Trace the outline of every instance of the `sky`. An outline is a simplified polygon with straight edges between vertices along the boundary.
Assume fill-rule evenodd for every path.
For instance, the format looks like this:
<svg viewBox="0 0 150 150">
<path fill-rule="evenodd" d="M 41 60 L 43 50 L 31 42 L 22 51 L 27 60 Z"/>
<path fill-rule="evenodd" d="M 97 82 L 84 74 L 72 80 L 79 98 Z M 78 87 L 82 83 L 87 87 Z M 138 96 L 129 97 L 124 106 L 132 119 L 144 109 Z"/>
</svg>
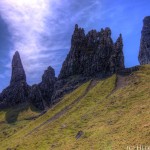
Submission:
<svg viewBox="0 0 150 150">
<path fill-rule="evenodd" d="M 28 84 L 31 85 L 40 82 L 43 73 L 47 68 L 48 66 L 52 66 L 55 70 L 57 77 L 59 73 L 62 65 L 62 64 L 65 59 L 68 52 L 70 48 L 71 38 L 74 28 L 75 24 L 77 24 L 81 27 L 85 29 L 86 33 L 92 29 L 101 30 L 101 28 L 110 27 L 112 31 L 112 36 L 114 43 L 121 32 L 123 36 L 124 47 L 125 65 L 127 67 L 135 66 L 139 64 L 138 60 L 138 56 L 140 44 L 140 40 L 143 21 L 144 17 L 150 15 L 150 0 L 80 0 L 0 0 L 0 92 L 9 85 L 11 74 L 11 63 L 12 57 L 15 51 L 19 51 L 26 74 Z"/>
</svg>

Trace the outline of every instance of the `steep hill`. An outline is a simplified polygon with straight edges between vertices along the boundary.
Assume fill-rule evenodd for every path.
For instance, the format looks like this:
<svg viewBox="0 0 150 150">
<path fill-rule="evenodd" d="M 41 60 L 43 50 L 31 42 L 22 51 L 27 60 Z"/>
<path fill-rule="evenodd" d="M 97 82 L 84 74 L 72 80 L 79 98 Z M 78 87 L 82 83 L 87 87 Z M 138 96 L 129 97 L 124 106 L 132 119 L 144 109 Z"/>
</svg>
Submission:
<svg viewBox="0 0 150 150">
<path fill-rule="evenodd" d="M 127 146 L 140 145 L 150 145 L 150 106 L 149 108 L 150 100 L 150 65 L 140 66 L 139 70 L 125 76 L 116 74 L 108 78 L 103 79 L 95 78 L 92 79 L 83 84 L 71 93 L 64 96 L 61 101 L 46 112 L 39 112 L 35 109 L 27 104 L 22 104 L 14 108 L 0 111 L 0 150 L 66 150 L 126 150 Z"/>
</svg>

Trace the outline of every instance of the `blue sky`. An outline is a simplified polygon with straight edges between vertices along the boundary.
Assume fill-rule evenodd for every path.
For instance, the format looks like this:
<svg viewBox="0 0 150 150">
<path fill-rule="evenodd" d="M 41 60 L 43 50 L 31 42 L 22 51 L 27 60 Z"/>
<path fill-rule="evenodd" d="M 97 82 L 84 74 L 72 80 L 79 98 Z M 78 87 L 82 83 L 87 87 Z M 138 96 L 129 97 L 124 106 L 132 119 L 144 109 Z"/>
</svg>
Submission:
<svg viewBox="0 0 150 150">
<path fill-rule="evenodd" d="M 125 63 L 126 67 L 130 67 L 138 64 L 138 55 L 140 43 L 140 39 L 143 21 L 143 17 L 150 15 L 150 0 L 113 0 L 115 1 L 107 0 L 18 0 L 1 0 L 0 3 L 0 91 L 6 87 L 9 83 L 11 74 L 11 59 L 14 52 L 18 50 L 20 53 L 27 77 L 27 80 L 30 85 L 37 83 L 41 81 L 41 77 L 45 69 L 50 65 L 56 70 L 56 75 L 58 75 L 62 64 L 70 48 L 71 35 L 72 35 L 74 29 L 74 25 L 77 24 L 85 29 L 86 33 L 87 32 L 92 29 L 100 30 L 101 28 L 110 27 L 112 31 L 112 35 L 114 42 L 121 32 L 123 36 L 124 46 Z"/>
</svg>

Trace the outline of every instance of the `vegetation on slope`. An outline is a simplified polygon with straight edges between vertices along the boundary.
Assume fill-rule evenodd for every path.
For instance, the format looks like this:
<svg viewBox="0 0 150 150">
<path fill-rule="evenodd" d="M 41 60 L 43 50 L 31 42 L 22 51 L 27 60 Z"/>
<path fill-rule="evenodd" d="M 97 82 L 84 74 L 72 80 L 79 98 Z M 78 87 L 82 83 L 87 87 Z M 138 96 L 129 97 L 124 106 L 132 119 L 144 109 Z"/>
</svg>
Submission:
<svg viewBox="0 0 150 150">
<path fill-rule="evenodd" d="M 116 75 L 104 80 L 99 80 L 95 86 L 90 89 L 89 86 L 92 83 L 89 81 L 71 93 L 65 96 L 61 102 L 60 102 L 46 113 L 34 120 L 26 120 L 25 118 L 29 117 L 28 114 L 34 116 L 40 114 L 37 112 L 32 112 L 29 108 L 19 113 L 16 122 L 8 124 L 5 120 L 4 116 L 6 116 L 5 111 L 0 111 L 0 148 L 1 150 L 9 148 L 19 150 L 49 150 L 53 149 L 60 150 L 70 150 L 74 149 L 81 150 L 124 150 L 127 146 L 138 145 L 150 145 L 150 111 L 149 107 L 150 101 L 150 65 L 141 66 L 139 71 L 133 73 L 127 77 L 126 76 L 124 86 L 121 88 L 116 87 Z M 50 121 L 51 118 L 66 108 L 67 106 L 71 106 L 64 113 L 60 113 L 58 117 Z M 4 131 L 9 132 L 7 137 Z M 11 133 L 12 129 L 16 132 Z M 77 103 L 72 103 L 77 100 L 78 99 Z"/>
</svg>

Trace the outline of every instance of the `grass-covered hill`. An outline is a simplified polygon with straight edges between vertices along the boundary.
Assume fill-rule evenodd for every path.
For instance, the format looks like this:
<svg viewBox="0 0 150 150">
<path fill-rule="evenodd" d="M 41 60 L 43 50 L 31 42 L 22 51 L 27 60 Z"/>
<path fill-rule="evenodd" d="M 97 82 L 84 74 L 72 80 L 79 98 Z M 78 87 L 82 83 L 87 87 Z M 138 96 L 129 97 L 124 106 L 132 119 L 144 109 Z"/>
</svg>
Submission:
<svg viewBox="0 0 150 150">
<path fill-rule="evenodd" d="M 45 113 L 42 114 L 25 104 L 18 107 L 0 111 L 0 150 L 126 150 L 127 146 L 140 145 L 150 145 L 150 65 L 140 66 L 140 70 L 133 73 L 127 76 L 114 75 L 104 80 L 94 79 L 82 85 L 70 94 L 64 96 L 62 100 L 52 108 Z"/>
</svg>

